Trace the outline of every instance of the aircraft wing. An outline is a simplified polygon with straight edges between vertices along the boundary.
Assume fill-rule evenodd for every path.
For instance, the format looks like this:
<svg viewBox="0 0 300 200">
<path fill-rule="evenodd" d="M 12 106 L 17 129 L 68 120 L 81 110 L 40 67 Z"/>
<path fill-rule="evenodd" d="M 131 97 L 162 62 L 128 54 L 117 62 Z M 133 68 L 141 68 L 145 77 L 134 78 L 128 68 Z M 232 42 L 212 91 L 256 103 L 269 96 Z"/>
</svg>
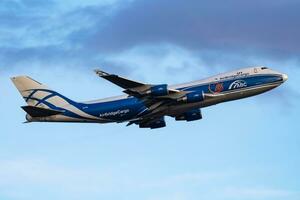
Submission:
<svg viewBox="0 0 300 200">
<path fill-rule="evenodd" d="M 129 121 L 128 125 L 134 124 L 138 124 L 141 126 L 154 125 L 154 126 L 160 123 L 164 123 L 164 120 L 161 118 L 166 115 L 166 112 L 169 106 L 179 103 L 187 94 L 192 93 L 192 91 L 185 91 L 173 89 L 169 89 L 166 84 L 157 85 L 149 84 L 131 80 L 114 74 L 110 74 L 106 72 L 99 70 L 95 70 L 95 72 L 98 76 L 107 80 L 115 84 L 124 89 L 123 92 L 131 96 L 133 96 L 139 99 L 144 103 L 147 108 L 147 114 L 140 116 L 136 116 L 136 118 Z M 217 96 L 213 94 L 206 94 L 202 93 L 203 98 L 213 98 Z"/>
<path fill-rule="evenodd" d="M 95 70 L 95 72 L 98 76 L 107 80 L 124 89 L 124 93 L 137 98 L 142 101 L 147 108 L 147 114 L 142 116 L 136 116 L 136 118 L 129 121 L 127 125 L 136 124 L 140 125 L 140 127 L 153 126 L 160 126 L 166 123 L 164 121 L 162 118 L 166 113 L 168 106 L 174 104 L 178 103 L 179 99 L 184 97 L 188 92 L 179 90 L 169 89 L 166 84 L 156 85 L 151 84 L 143 83 L 125 78 L 114 74 L 110 74 L 106 72 L 99 70 Z"/>
<path fill-rule="evenodd" d="M 156 85 L 143 83 L 131 80 L 114 74 L 110 74 L 106 72 L 97 69 L 95 72 L 98 76 L 107 80 L 124 89 L 124 91 L 123 92 L 131 96 L 138 97 L 136 98 L 144 99 L 148 97 L 152 99 L 160 100 L 165 99 L 171 99 L 175 100 L 179 98 L 184 96 L 187 92 L 167 88 L 167 84 Z M 152 95 L 153 92 L 159 94 L 157 95 Z"/>
</svg>

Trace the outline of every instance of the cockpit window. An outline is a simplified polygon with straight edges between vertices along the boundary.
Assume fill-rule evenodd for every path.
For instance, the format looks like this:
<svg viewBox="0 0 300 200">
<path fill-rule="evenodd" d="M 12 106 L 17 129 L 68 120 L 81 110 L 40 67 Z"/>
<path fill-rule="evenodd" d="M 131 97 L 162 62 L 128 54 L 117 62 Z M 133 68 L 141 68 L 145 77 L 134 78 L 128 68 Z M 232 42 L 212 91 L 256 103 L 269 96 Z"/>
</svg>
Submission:
<svg viewBox="0 0 300 200">
<path fill-rule="evenodd" d="M 261 67 L 261 70 L 269 69 L 267 67 Z"/>
</svg>

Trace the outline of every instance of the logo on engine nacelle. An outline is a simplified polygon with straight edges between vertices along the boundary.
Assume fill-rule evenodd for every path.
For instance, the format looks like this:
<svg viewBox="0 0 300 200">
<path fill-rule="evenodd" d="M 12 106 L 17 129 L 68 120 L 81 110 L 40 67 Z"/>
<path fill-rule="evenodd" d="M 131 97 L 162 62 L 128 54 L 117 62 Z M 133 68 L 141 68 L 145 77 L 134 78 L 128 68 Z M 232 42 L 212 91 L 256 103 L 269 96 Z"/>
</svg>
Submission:
<svg viewBox="0 0 300 200">
<path fill-rule="evenodd" d="M 237 80 L 233 82 L 232 82 L 229 87 L 229 90 L 233 89 L 244 88 L 242 87 L 247 87 L 247 85 L 246 81 L 242 80 Z"/>
</svg>

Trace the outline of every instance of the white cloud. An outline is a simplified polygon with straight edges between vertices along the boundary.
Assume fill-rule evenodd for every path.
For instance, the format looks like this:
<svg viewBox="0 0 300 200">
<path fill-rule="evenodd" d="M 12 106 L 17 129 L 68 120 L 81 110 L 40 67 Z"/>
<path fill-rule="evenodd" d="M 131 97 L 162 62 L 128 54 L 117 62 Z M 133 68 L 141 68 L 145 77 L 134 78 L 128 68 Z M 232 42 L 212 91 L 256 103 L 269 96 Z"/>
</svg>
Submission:
<svg viewBox="0 0 300 200">
<path fill-rule="evenodd" d="M 42 187 L 43 188 L 52 188 L 52 190 L 63 189 L 67 196 L 75 192 L 78 192 L 78 194 L 87 193 L 99 194 L 100 193 L 111 192 L 115 186 L 119 186 L 123 185 L 122 179 L 125 177 L 120 177 L 120 179 L 116 179 L 109 169 L 104 169 L 98 170 L 87 167 L 86 168 L 61 166 L 61 165 L 50 163 L 41 159 L 17 159 L 15 160 L 4 160 L 0 161 L 0 188 L 6 188 L 8 193 L 9 193 L 13 196 L 15 195 L 11 191 L 12 187 L 16 193 L 23 191 L 24 187 L 28 189 L 28 193 L 32 193 L 34 188 Z"/>
<path fill-rule="evenodd" d="M 187 185 L 197 185 L 210 184 L 214 182 L 214 181 L 218 181 L 223 180 L 231 176 L 234 176 L 236 173 L 225 171 L 227 172 L 220 172 L 204 171 L 202 172 L 184 173 L 170 176 L 166 177 L 161 177 L 160 179 L 156 179 L 152 181 L 148 182 L 145 183 L 140 186 L 143 188 L 149 188 L 147 187 L 154 188 L 160 188 L 160 189 L 164 188 L 168 188 L 181 187 Z"/>
<path fill-rule="evenodd" d="M 194 79 L 198 79 L 203 78 L 210 73 L 208 67 L 202 59 L 194 53 L 178 46 L 167 44 L 159 44 L 161 45 L 156 45 L 138 46 L 128 50 L 118 53 L 107 55 L 104 58 L 104 60 L 114 65 L 122 68 L 126 68 L 130 75 L 136 77 L 140 80 L 162 82 L 177 83 L 185 81 L 189 81 L 194 78 Z M 149 76 L 154 74 L 156 76 Z"/>
<path fill-rule="evenodd" d="M 174 193 L 162 195 L 156 195 L 154 194 L 150 197 L 145 200 L 190 200 L 190 199 L 187 194 L 185 194 L 181 192 L 174 192 Z"/>
<path fill-rule="evenodd" d="M 16 48 L 27 48 L 51 45 L 59 45 L 64 44 L 64 48 L 70 45 L 75 48 L 74 44 L 68 44 L 69 35 L 75 32 L 89 29 L 91 31 L 96 22 L 106 15 L 106 17 L 117 11 L 120 5 L 127 4 L 133 0 L 122 1 L 118 0 L 89 0 L 85 1 L 77 0 L 58 1 L 40 2 L 36 1 L 36 2 L 29 3 L 19 0 L 21 1 L 10 2 L 0 10 L 0 14 L 3 14 L 2 18 L 3 22 L 0 26 L 2 30 L 0 33 L 0 40 L 3 47 Z M 12 16 L 10 11 L 13 7 L 14 12 Z M 92 9 L 97 9 L 97 13 L 96 11 Z"/>
<path fill-rule="evenodd" d="M 131 165 L 126 166 L 130 168 L 124 171 L 115 166 L 105 167 L 99 169 L 86 166 L 77 167 L 71 166 L 67 166 L 56 163 L 57 164 L 41 159 L 13 159 L 9 160 L 0 160 L 0 193 L 15 199 L 29 199 L 33 193 L 38 198 L 39 192 L 45 190 L 49 190 L 60 199 L 68 198 L 79 199 L 89 196 L 93 196 L 102 197 L 107 195 L 110 196 L 117 191 L 121 196 L 124 194 L 133 194 L 137 190 L 141 192 L 140 196 L 149 199 L 175 199 L 181 200 L 186 198 L 188 193 L 185 189 L 175 192 L 177 189 L 184 188 L 191 185 L 204 185 L 224 178 L 227 175 L 223 173 L 207 172 L 185 173 L 161 177 L 157 176 L 144 176 L 145 174 L 135 170 L 130 170 Z M 158 191 L 166 191 L 162 192 L 152 193 L 153 190 Z"/>
<path fill-rule="evenodd" d="M 62 1 L 58 0 L 56 2 L 58 3 L 61 9 L 68 10 L 73 10 L 74 8 L 90 6 L 113 6 L 117 4 L 122 3 L 125 1 L 123 0 L 66 0 Z M 134 0 L 124 0 L 127 2 L 131 2 Z"/>
<path fill-rule="evenodd" d="M 221 191 L 220 196 L 227 198 L 240 199 L 293 199 L 300 194 L 298 192 L 282 189 L 277 189 L 261 187 L 226 187 Z"/>
</svg>

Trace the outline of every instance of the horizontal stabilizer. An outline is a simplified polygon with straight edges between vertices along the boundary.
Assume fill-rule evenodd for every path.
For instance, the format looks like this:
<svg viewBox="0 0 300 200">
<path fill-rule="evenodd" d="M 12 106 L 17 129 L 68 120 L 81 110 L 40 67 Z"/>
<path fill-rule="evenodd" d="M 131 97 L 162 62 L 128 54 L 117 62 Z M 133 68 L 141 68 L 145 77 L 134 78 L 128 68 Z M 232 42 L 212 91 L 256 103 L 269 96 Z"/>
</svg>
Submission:
<svg viewBox="0 0 300 200">
<path fill-rule="evenodd" d="M 22 106 L 22 109 L 32 117 L 46 117 L 54 115 L 61 114 L 62 112 L 63 111 L 59 111 L 50 109 L 41 108 L 39 107 L 29 106 Z"/>
</svg>

